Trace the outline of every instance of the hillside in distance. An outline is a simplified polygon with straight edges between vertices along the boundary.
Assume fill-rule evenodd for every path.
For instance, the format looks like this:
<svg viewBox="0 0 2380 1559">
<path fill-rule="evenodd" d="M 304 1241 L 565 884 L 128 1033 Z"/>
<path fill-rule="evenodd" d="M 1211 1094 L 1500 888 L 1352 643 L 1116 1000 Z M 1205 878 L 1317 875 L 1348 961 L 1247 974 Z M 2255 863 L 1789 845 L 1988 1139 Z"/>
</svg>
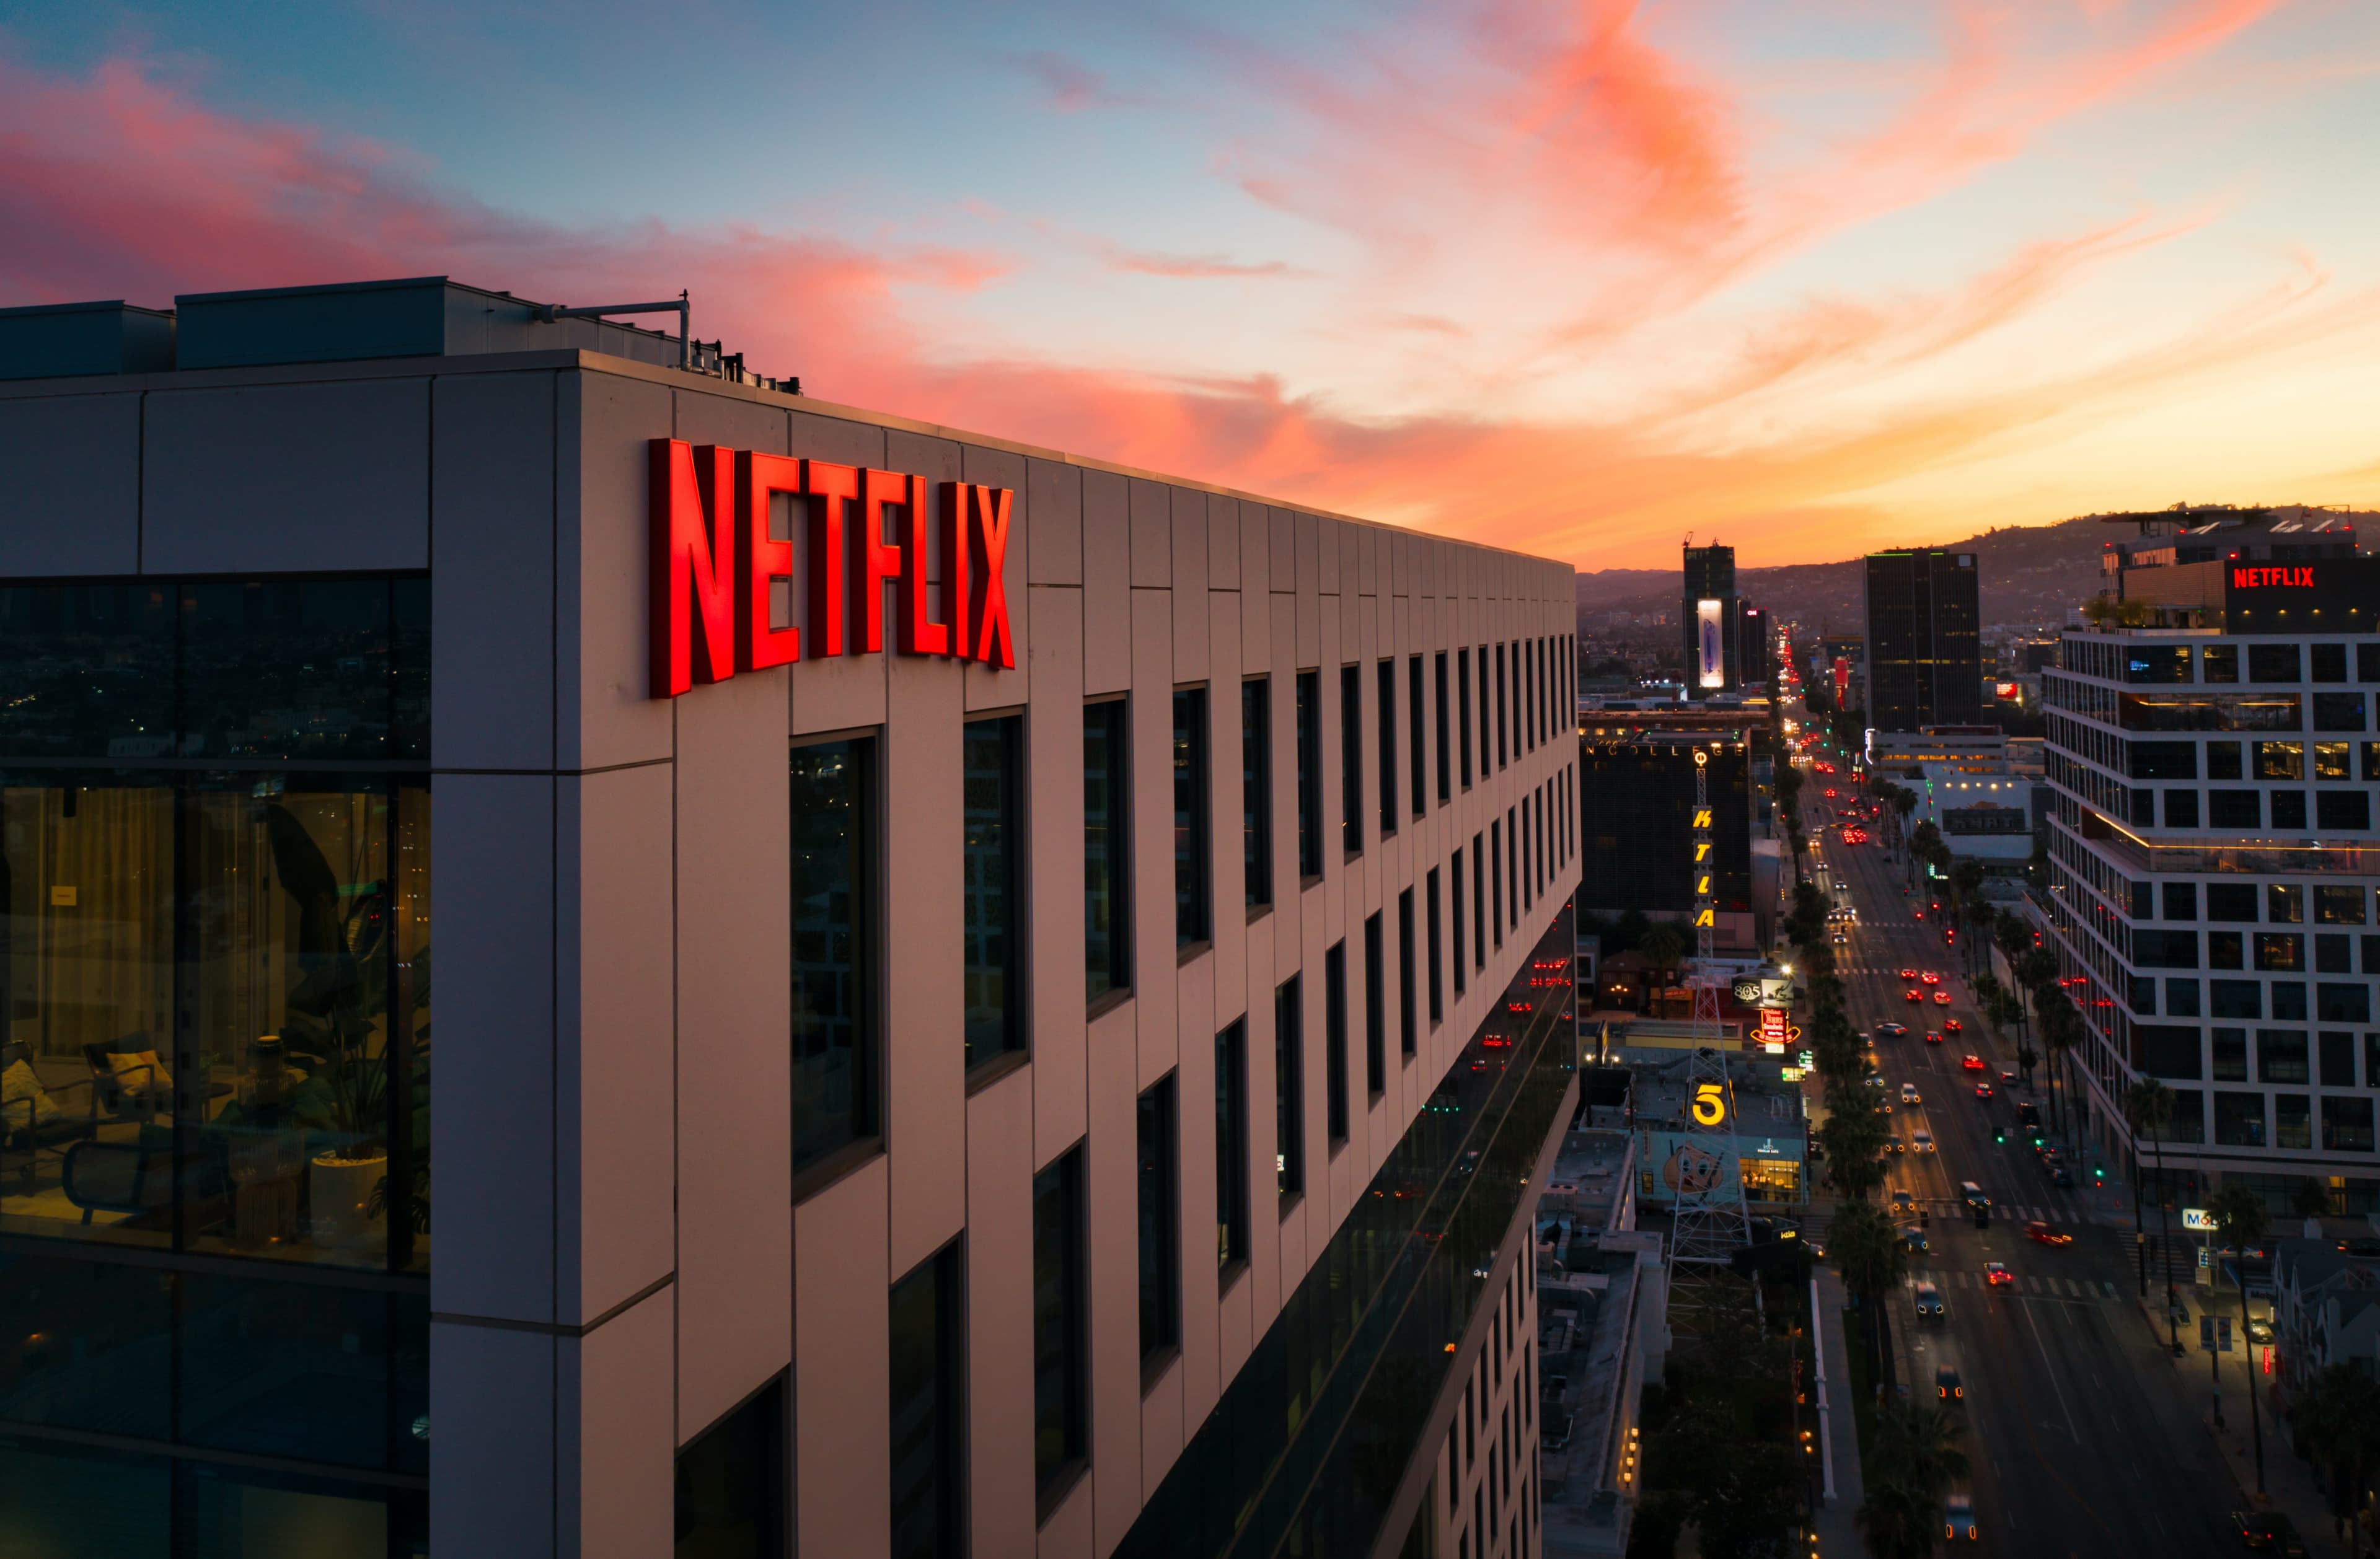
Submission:
<svg viewBox="0 0 2380 1559">
<path fill-rule="evenodd" d="M 1985 623 L 2062 623 L 2070 610 L 2095 592 L 2104 544 L 2133 537 L 2131 526 L 2104 524 L 2097 516 L 2082 516 L 2049 525 L 1998 527 L 1965 539 L 1939 544 L 1947 550 L 1977 553 L 1981 617 Z M 1838 562 L 1739 570 L 1739 591 L 1779 620 L 1799 621 L 1806 629 L 1860 633 L 1864 619 L 1864 560 L 1855 558 Z M 1610 612 L 1677 611 L 1678 570 L 1614 569 L 1577 574 L 1577 599 L 1582 617 Z"/>
</svg>

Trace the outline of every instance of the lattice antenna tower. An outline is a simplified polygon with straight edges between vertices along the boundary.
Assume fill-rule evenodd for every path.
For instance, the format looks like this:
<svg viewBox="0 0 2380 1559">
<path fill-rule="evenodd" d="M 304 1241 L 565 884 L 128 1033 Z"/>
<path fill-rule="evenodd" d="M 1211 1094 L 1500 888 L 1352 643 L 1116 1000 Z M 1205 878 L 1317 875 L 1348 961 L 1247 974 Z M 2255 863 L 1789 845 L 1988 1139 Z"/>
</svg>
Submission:
<svg viewBox="0 0 2380 1559">
<path fill-rule="evenodd" d="M 1673 1223 L 1673 1301 L 1690 1266 L 1724 1267 L 1735 1251 L 1751 1244 L 1748 1215 L 1736 1148 L 1736 1102 L 1721 1041 L 1718 1003 L 1719 975 L 1715 963 L 1715 864 L 1707 749 L 1694 749 L 1695 796 L 1692 833 L 1696 970 L 1694 981 L 1693 1048 L 1684 1077 L 1687 1140 L 1714 1160 L 1710 1187 L 1690 1201 L 1682 1189 Z"/>
</svg>

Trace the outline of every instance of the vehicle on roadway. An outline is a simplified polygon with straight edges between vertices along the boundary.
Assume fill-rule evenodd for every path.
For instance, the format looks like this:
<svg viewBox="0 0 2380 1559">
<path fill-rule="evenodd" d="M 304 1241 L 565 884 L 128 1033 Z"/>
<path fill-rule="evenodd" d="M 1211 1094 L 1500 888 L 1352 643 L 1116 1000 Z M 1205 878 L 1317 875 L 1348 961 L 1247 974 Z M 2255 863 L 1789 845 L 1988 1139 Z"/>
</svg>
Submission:
<svg viewBox="0 0 2380 1559">
<path fill-rule="evenodd" d="M 1978 1082 L 1974 1088 L 1974 1096 L 1981 1100 L 1990 1100 L 1996 1095 L 1993 1086 L 1989 1082 Z"/>
<path fill-rule="evenodd" d="M 1922 1103 L 1922 1097 L 1917 1085 L 1912 1082 L 1905 1082 L 1900 1085 L 1900 1094 L 1902 1104 L 1916 1105 Z"/>
<path fill-rule="evenodd" d="M 2024 1225 L 2022 1232 L 2026 1239 L 2044 1245 L 2059 1246 L 2071 1244 L 2073 1236 L 2055 1229 L 2047 1224 L 2040 1221 L 2030 1221 Z"/>
<path fill-rule="evenodd" d="M 1922 1003 L 1923 997 L 1919 990 L 1912 988 L 1905 992 L 1905 1000 L 1911 1004 Z"/>
<path fill-rule="evenodd" d="M 2249 1342 L 2257 1345 L 2270 1345 L 2274 1340 L 2274 1330 L 2269 1321 L 2262 1317 L 2250 1317 L 2245 1323 L 2245 1329 Z"/>
<path fill-rule="evenodd" d="M 2015 1278 L 2005 1264 L 1998 1262 L 1985 1263 L 1985 1275 L 1987 1287 L 2012 1286 Z"/>
<path fill-rule="evenodd" d="M 1928 1031 L 1925 1035 L 1925 1043 L 1938 1045 L 1944 1043 L 1942 1034 L 1937 1031 Z"/>
<path fill-rule="evenodd" d="M 1906 1039 L 1909 1031 L 1905 1025 L 1890 1022 L 1876 1025 L 1875 1035 L 1879 1038 Z"/>
<path fill-rule="evenodd" d="M 2054 1163 L 2049 1166 L 2049 1179 L 2053 1187 L 2063 1189 L 2071 1189 L 2075 1183 L 2072 1174 L 2064 1163 Z"/>
<path fill-rule="evenodd" d="M 1912 1133 L 1911 1151 L 1925 1153 L 1932 1153 L 1937 1151 L 1935 1142 L 1928 1129 L 1917 1129 Z"/>
<path fill-rule="evenodd" d="M 1999 1083 L 2005 1087 L 2015 1087 L 2020 1082 L 2018 1075 L 2014 1071 L 2004 1070 L 1999 1073 Z"/>
<path fill-rule="evenodd" d="M 1945 1401 L 1963 1401 L 1963 1388 L 1959 1372 L 1955 1367 L 1946 1364 L 1937 1367 L 1936 1376 L 1938 1396 Z"/>
<path fill-rule="evenodd" d="M 1939 1319 L 1945 1315 L 1943 1302 L 1937 1285 L 1929 1281 L 1918 1283 L 1915 1287 L 1916 1314 L 1922 1319 L 1929 1318 Z"/>
<path fill-rule="evenodd" d="M 1899 977 L 1905 982 L 1918 980 L 1918 972 L 1912 968 L 1903 968 L 1899 971 Z"/>
<path fill-rule="evenodd" d="M 1948 991 L 1935 990 L 1932 998 L 1936 1005 L 1948 1006 L 1951 1001 L 1951 996 Z"/>
<path fill-rule="evenodd" d="M 1922 973 L 1920 976 L 1921 982 L 1927 986 L 1933 986 L 1940 985 L 1940 976 L 1938 973 L 1930 970 Z"/>
<path fill-rule="evenodd" d="M 2231 1516 L 2238 1527 L 2244 1547 L 2252 1550 L 2270 1552 L 2295 1559 L 2301 1559 L 2306 1551 L 2291 1519 L 2285 1514 L 2277 1511 L 2263 1512 L 2234 1511 Z"/>
<path fill-rule="evenodd" d="M 1962 1057 L 1961 1066 L 1962 1070 L 1970 1071 L 1983 1071 L 1986 1070 L 1985 1064 L 1981 1057 L 1970 1052 Z"/>
<path fill-rule="evenodd" d="M 1943 1024 L 1944 1032 L 1948 1033 L 1960 1033 L 1963 1032 L 1963 1026 L 1961 1021 L 1954 1017 L 1945 1019 Z"/>
<path fill-rule="evenodd" d="M 1890 1211 L 1896 1215 L 1906 1211 L 1913 1213 L 1915 1209 L 1915 1202 L 1911 1192 L 1904 1189 L 1894 1189 L 1888 1192 Z"/>
<path fill-rule="evenodd" d="M 1990 1200 L 1975 1181 L 1964 1181 L 1960 1184 L 1959 1192 L 1963 1202 L 1971 1208 L 1988 1208 L 1992 1204 Z"/>
<path fill-rule="evenodd" d="M 1946 1539 L 1952 1541 L 1977 1541 L 1977 1530 L 1971 1496 L 1964 1493 L 1954 1493 L 1947 1497 L 1945 1513 Z"/>
<path fill-rule="evenodd" d="M 1925 1253 L 1930 1251 L 1930 1240 L 1927 1232 L 1918 1226 L 1907 1225 L 1899 1227 L 1898 1233 L 1912 1253 Z"/>
</svg>

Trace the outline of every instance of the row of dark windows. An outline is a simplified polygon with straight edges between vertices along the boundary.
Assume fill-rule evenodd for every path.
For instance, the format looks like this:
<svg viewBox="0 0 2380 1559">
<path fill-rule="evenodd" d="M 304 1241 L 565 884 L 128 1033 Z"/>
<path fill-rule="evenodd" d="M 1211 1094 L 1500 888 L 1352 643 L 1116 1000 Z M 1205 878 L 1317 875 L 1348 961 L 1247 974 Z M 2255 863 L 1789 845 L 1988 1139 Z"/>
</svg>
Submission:
<svg viewBox="0 0 2380 1559">
<path fill-rule="evenodd" d="M 2170 881 L 2160 884 L 2143 880 L 2129 882 L 2128 913 L 2132 920 L 2198 921 L 2203 886 L 2205 920 L 2227 923 L 2304 924 L 2310 905 L 2314 922 L 2325 925 L 2362 925 L 2373 917 L 2376 889 L 2360 882 L 2303 884 L 2277 882 L 2253 883 Z"/>
<path fill-rule="evenodd" d="M 2321 1137 L 2315 1140 L 2313 1099 L 2306 1094 L 2215 1090 L 2211 1094 L 2214 1119 L 2211 1136 L 2205 1113 L 2210 1093 L 2197 1088 L 2171 1089 L 2172 1116 L 2158 1136 L 2168 1145 L 2194 1144 L 2312 1151 L 2369 1153 L 2374 1151 L 2374 1100 L 2370 1095 L 2322 1094 L 2320 1101 Z"/>
<path fill-rule="evenodd" d="M 2131 975 L 2128 1005 L 2136 1015 L 2157 1016 L 2162 997 L 2163 1015 L 2172 1017 L 2261 1020 L 2358 1023 L 2370 1021 L 2373 1009 L 2369 986 L 2363 983 L 2319 982 L 2313 984 L 2312 1010 L 2305 981 L 2205 980 L 2186 976 Z M 2380 953 L 2380 938 L 2366 937 L 2366 955 Z"/>
<path fill-rule="evenodd" d="M 2252 1075 L 2249 1028 L 2218 1025 L 2203 1031 L 2194 1026 L 2144 1023 L 2133 1026 L 2135 1068 L 2145 1074 L 2176 1081 L 2250 1082 L 2287 1085 L 2318 1084 L 2325 1089 L 2380 1088 L 2380 1033 L 2362 1033 L 2361 1045 L 2353 1030 L 2255 1029 Z M 2356 1065 L 2359 1049 L 2363 1059 L 2361 1078 Z"/>
<path fill-rule="evenodd" d="M 2206 683 L 2268 683 L 2380 682 L 2380 643 L 2222 643 L 2199 645 L 2136 639 L 2073 636 L 2061 641 L 2060 662 L 2067 669 L 2108 681 L 2140 684 Z"/>
<path fill-rule="evenodd" d="M 2373 828 L 2370 791 L 2315 791 L 2310 810 L 2307 792 L 2301 790 L 2213 789 L 2209 791 L 2115 787 L 2116 793 L 2102 803 L 2133 827 L 2176 829 L 2205 828 L 2241 832 L 2294 832 L 2312 828 L 2325 834 L 2367 832 Z"/>
</svg>

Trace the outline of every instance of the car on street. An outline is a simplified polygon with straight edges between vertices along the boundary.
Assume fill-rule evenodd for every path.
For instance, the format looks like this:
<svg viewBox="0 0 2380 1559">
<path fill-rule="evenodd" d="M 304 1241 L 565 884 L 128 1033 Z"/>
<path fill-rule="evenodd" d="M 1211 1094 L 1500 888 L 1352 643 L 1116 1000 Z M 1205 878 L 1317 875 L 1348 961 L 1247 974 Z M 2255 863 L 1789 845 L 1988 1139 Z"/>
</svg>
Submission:
<svg viewBox="0 0 2380 1559">
<path fill-rule="evenodd" d="M 1963 1026 L 1961 1021 L 1955 1018 L 1949 1018 L 1944 1020 L 1943 1027 L 1945 1032 L 1949 1033 L 1960 1033 L 1963 1032 Z"/>
<path fill-rule="evenodd" d="M 1928 1031 L 1925 1037 L 1927 1044 L 1938 1045 L 1944 1043 L 1942 1034 L 1937 1031 Z"/>
<path fill-rule="evenodd" d="M 1890 1211 L 1897 1215 L 1904 1211 L 1913 1213 L 1915 1209 L 1915 1202 L 1911 1192 L 1904 1189 L 1895 1189 L 1888 1192 Z"/>
<path fill-rule="evenodd" d="M 2044 1245 L 2058 1246 L 2071 1244 L 2073 1236 L 2055 1229 L 2046 1222 L 2031 1221 L 2024 1225 L 2022 1232 L 2026 1239 Z"/>
<path fill-rule="evenodd" d="M 1961 1066 L 1963 1070 L 1979 1072 L 1986 1070 L 1985 1064 L 1981 1057 L 1970 1052 L 1962 1057 Z"/>
<path fill-rule="evenodd" d="M 1974 1181 L 1966 1181 L 1960 1184 L 1959 1192 L 1963 1202 L 1971 1208 L 1988 1208 L 1991 1204 L 1990 1199 Z"/>
<path fill-rule="evenodd" d="M 1954 1493 L 1947 1497 L 1945 1511 L 1946 1539 L 1954 1541 L 1976 1541 L 1977 1532 L 1971 1496 L 1964 1493 Z"/>
<path fill-rule="evenodd" d="M 1908 1152 L 1908 1144 L 1896 1130 L 1886 1142 L 1884 1151 L 1889 1154 L 1899 1154 Z"/>
<path fill-rule="evenodd" d="M 2252 1345 L 2270 1345 L 2274 1340 L 2274 1330 L 2269 1321 L 2262 1317 L 2252 1317 L 2246 1322 L 2245 1328 L 2248 1339 Z"/>
<path fill-rule="evenodd" d="M 1899 971 L 1899 977 L 1905 982 L 1917 980 L 1918 976 L 1918 972 L 1912 968 L 1904 968 Z"/>
<path fill-rule="evenodd" d="M 2001 1085 L 2007 1087 L 2014 1087 L 2019 1083 L 2020 1080 L 2017 1073 L 2013 1071 L 2004 1070 L 1999 1073 L 1999 1081 Z"/>
<path fill-rule="evenodd" d="M 1933 994 L 1933 1001 L 1938 1006 L 1949 1006 L 1952 998 L 1948 991 L 1936 990 Z"/>
<path fill-rule="evenodd" d="M 1938 985 L 1940 982 L 1940 976 L 1937 972 L 1925 971 L 1919 977 L 1924 985 L 1930 986 Z"/>
<path fill-rule="evenodd" d="M 1945 1401 L 1958 1401 L 1963 1399 L 1963 1389 L 1960 1375 L 1956 1368 L 1946 1364 L 1937 1367 L 1936 1376 L 1938 1396 Z"/>
<path fill-rule="evenodd" d="M 1922 1097 L 1919 1090 L 1913 1082 L 1905 1082 L 1900 1085 L 1900 1095 L 1902 1104 L 1914 1105 L 1922 1103 Z"/>
<path fill-rule="evenodd" d="M 1929 1130 L 1925 1129 L 1917 1129 L 1912 1132 L 1911 1142 L 1911 1151 L 1925 1153 L 1932 1153 L 1937 1151 L 1935 1142 Z"/>
<path fill-rule="evenodd" d="M 1927 1232 L 1918 1226 L 1907 1225 L 1899 1227 L 1898 1233 L 1912 1252 L 1924 1253 L 1930 1251 L 1930 1241 Z"/>
<path fill-rule="evenodd" d="M 2014 1276 L 2003 1263 L 1997 1262 L 1985 1263 L 1985 1275 L 1987 1287 L 2013 1286 Z"/>
<path fill-rule="evenodd" d="M 2306 1550 L 2289 1516 L 2277 1511 L 2265 1512 L 2234 1511 L 2232 1516 L 2245 1547 L 2251 1550 L 2269 1552 L 2294 1559 L 2301 1559 Z"/>
<path fill-rule="evenodd" d="M 1912 987 L 1905 992 L 1905 1001 L 1911 1004 L 1917 1004 L 1923 1002 L 1923 997 L 1920 991 Z"/>
<path fill-rule="evenodd" d="M 2054 1163 L 2049 1166 L 2049 1179 L 2053 1187 L 2063 1189 L 2071 1189 L 2075 1183 L 2071 1171 L 2062 1163 Z"/>
<path fill-rule="evenodd" d="M 1879 1072 L 1870 1070 L 1863 1079 L 1864 1083 L 1868 1086 L 1881 1089 L 1887 1086 L 1887 1082 Z"/>
<path fill-rule="evenodd" d="M 1989 1082 L 1978 1082 L 1974 1088 L 1974 1097 L 1983 1100 L 1989 1100 L 1995 1096 L 1995 1090 Z"/>
<path fill-rule="evenodd" d="M 1916 1311 L 1921 1319 L 1930 1318 L 1938 1319 L 1944 1316 L 1943 1301 L 1937 1286 L 1930 1281 L 1919 1283 L 1914 1287 Z"/>
<path fill-rule="evenodd" d="M 1876 1038 L 1905 1039 L 1909 1032 L 1905 1025 L 1890 1022 L 1878 1024 L 1874 1032 Z"/>
</svg>

